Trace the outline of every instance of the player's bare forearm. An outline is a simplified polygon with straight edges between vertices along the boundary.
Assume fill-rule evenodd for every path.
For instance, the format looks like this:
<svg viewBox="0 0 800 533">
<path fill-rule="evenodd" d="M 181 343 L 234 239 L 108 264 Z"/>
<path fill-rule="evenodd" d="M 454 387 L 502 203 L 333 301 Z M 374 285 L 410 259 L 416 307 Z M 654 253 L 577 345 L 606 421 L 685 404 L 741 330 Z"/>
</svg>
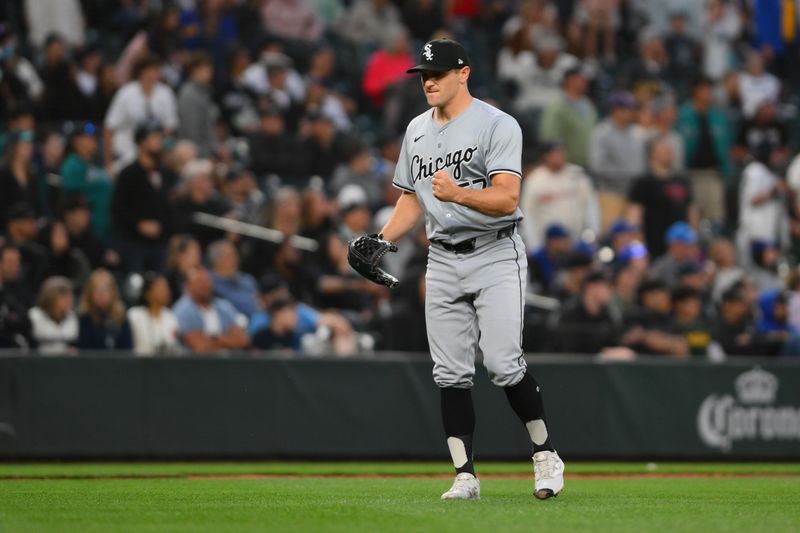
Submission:
<svg viewBox="0 0 800 533">
<path fill-rule="evenodd" d="M 391 241 L 397 241 L 414 228 L 423 214 L 422 209 L 415 193 L 404 192 L 398 200 L 392 213 L 389 219 L 381 231 L 384 239 Z"/>
<path fill-rule="evenodd" d="M 455 180 L 445 172 L 439 171 L 434 174 L 432 181 L 433 193 L 440 201 L 448 201 L 460 204 L 480 212 L 486 215 L 499 217 L 513 214 L 518 207 L 521 186 L 519 177 L 512 174 L 496 174 L 492 176 L 492 186 L 482 189 L 473 189 L 466 187 L 459 187 Z"/>
<path fill-rule="evenodd" d="M 502 187 L 493 186 L 485 189 L 477 189 L 461 188 L 461 193 L 455 202 L 490 216 L 494 216 L 498 217 L 512 215 L 518 206 L 518 192 L 515 193 Z M 519 182 L 519 178 L 514 178 Z"/>
</svg>

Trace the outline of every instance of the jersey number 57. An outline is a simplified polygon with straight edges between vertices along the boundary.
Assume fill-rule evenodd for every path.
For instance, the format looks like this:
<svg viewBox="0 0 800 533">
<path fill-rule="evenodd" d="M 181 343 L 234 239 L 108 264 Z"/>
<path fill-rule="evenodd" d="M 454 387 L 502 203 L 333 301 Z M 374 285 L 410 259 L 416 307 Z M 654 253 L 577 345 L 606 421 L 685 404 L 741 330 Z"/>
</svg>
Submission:
<svg viewBox="0 0 800 533">
<path fill-rule="evenodd" d="M 476 179 L 468 180 L 464 181 L 458 184 L 460 188 L 461 187 L 468 187 L 474 188 L 485 189 L 488 185 L 488 181 L 486 177 L 481 177 Z"/>
</svg>

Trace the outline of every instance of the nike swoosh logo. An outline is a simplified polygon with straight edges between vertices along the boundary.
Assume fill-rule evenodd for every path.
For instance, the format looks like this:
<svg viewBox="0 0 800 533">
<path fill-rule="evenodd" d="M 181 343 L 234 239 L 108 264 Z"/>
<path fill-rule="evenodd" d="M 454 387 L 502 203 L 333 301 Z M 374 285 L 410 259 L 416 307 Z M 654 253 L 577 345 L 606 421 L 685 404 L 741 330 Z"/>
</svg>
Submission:
<svg viewBox="0 0 800 533">
<path fill-rule="evenodd" d="M 414 143 L 415 143 L 420 139 L 425 136 L 424 135 L 424 134 L 419 136 L 415 138 L 414 139 Z"/>
</svg>

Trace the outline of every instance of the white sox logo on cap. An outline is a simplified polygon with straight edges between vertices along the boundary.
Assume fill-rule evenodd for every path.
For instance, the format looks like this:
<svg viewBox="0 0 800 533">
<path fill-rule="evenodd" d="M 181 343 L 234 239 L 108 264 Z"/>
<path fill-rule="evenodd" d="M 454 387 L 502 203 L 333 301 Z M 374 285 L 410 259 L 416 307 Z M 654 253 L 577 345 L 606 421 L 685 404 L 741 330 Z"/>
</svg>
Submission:
<svg viewBox="0 0 800 533">
<path fill-rule="evenodd" d="M 469 65 L 469 60 L 465 50 L 460 44 L 454 41 L 446 39 L 439 39 L 428 42 L 424 45 L 420 55 L 420 63 L 405 72 L 412 73 L 423 71 L 434 71 L 443 72 L 453 69 L 458 69 Z"/>
</svg>

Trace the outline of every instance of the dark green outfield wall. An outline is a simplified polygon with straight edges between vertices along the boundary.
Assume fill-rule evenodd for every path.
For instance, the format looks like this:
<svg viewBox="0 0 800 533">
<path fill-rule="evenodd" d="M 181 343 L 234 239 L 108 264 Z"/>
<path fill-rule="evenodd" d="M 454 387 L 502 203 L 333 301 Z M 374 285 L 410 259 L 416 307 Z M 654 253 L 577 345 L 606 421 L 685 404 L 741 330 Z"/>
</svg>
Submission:
<svg viewBox="0 0 800 533">
<path fill-rule="evenodd" d="M 232 457 L 365 458 L 446 458 L 446 450 L 439 421 L 438 394 L 430 378 L 430 362 L 409 360 L 369 361 L 250 359 L 141 359 L 109 357 L 51 358 L 0 356 L 0 456 L 11 458 L 165 458 Z M 529 358 L 529 364 L 544 390 L 551 434 L 561 454 L 570 458 L 800 458 L 800 363 L 762 363 L 760 368 L 746 361 L 718 365 L 696 362 L 681 364 L 664 361 L 628 363 L 595 363 L 590 360 Z M 478 420 L 475 449 L 477 458 L 524 458 L 528 453 L 526 434 L 506 404 L 504 393 L 491 385 L 480 368 L 474 395 Z"/>
</svg>

